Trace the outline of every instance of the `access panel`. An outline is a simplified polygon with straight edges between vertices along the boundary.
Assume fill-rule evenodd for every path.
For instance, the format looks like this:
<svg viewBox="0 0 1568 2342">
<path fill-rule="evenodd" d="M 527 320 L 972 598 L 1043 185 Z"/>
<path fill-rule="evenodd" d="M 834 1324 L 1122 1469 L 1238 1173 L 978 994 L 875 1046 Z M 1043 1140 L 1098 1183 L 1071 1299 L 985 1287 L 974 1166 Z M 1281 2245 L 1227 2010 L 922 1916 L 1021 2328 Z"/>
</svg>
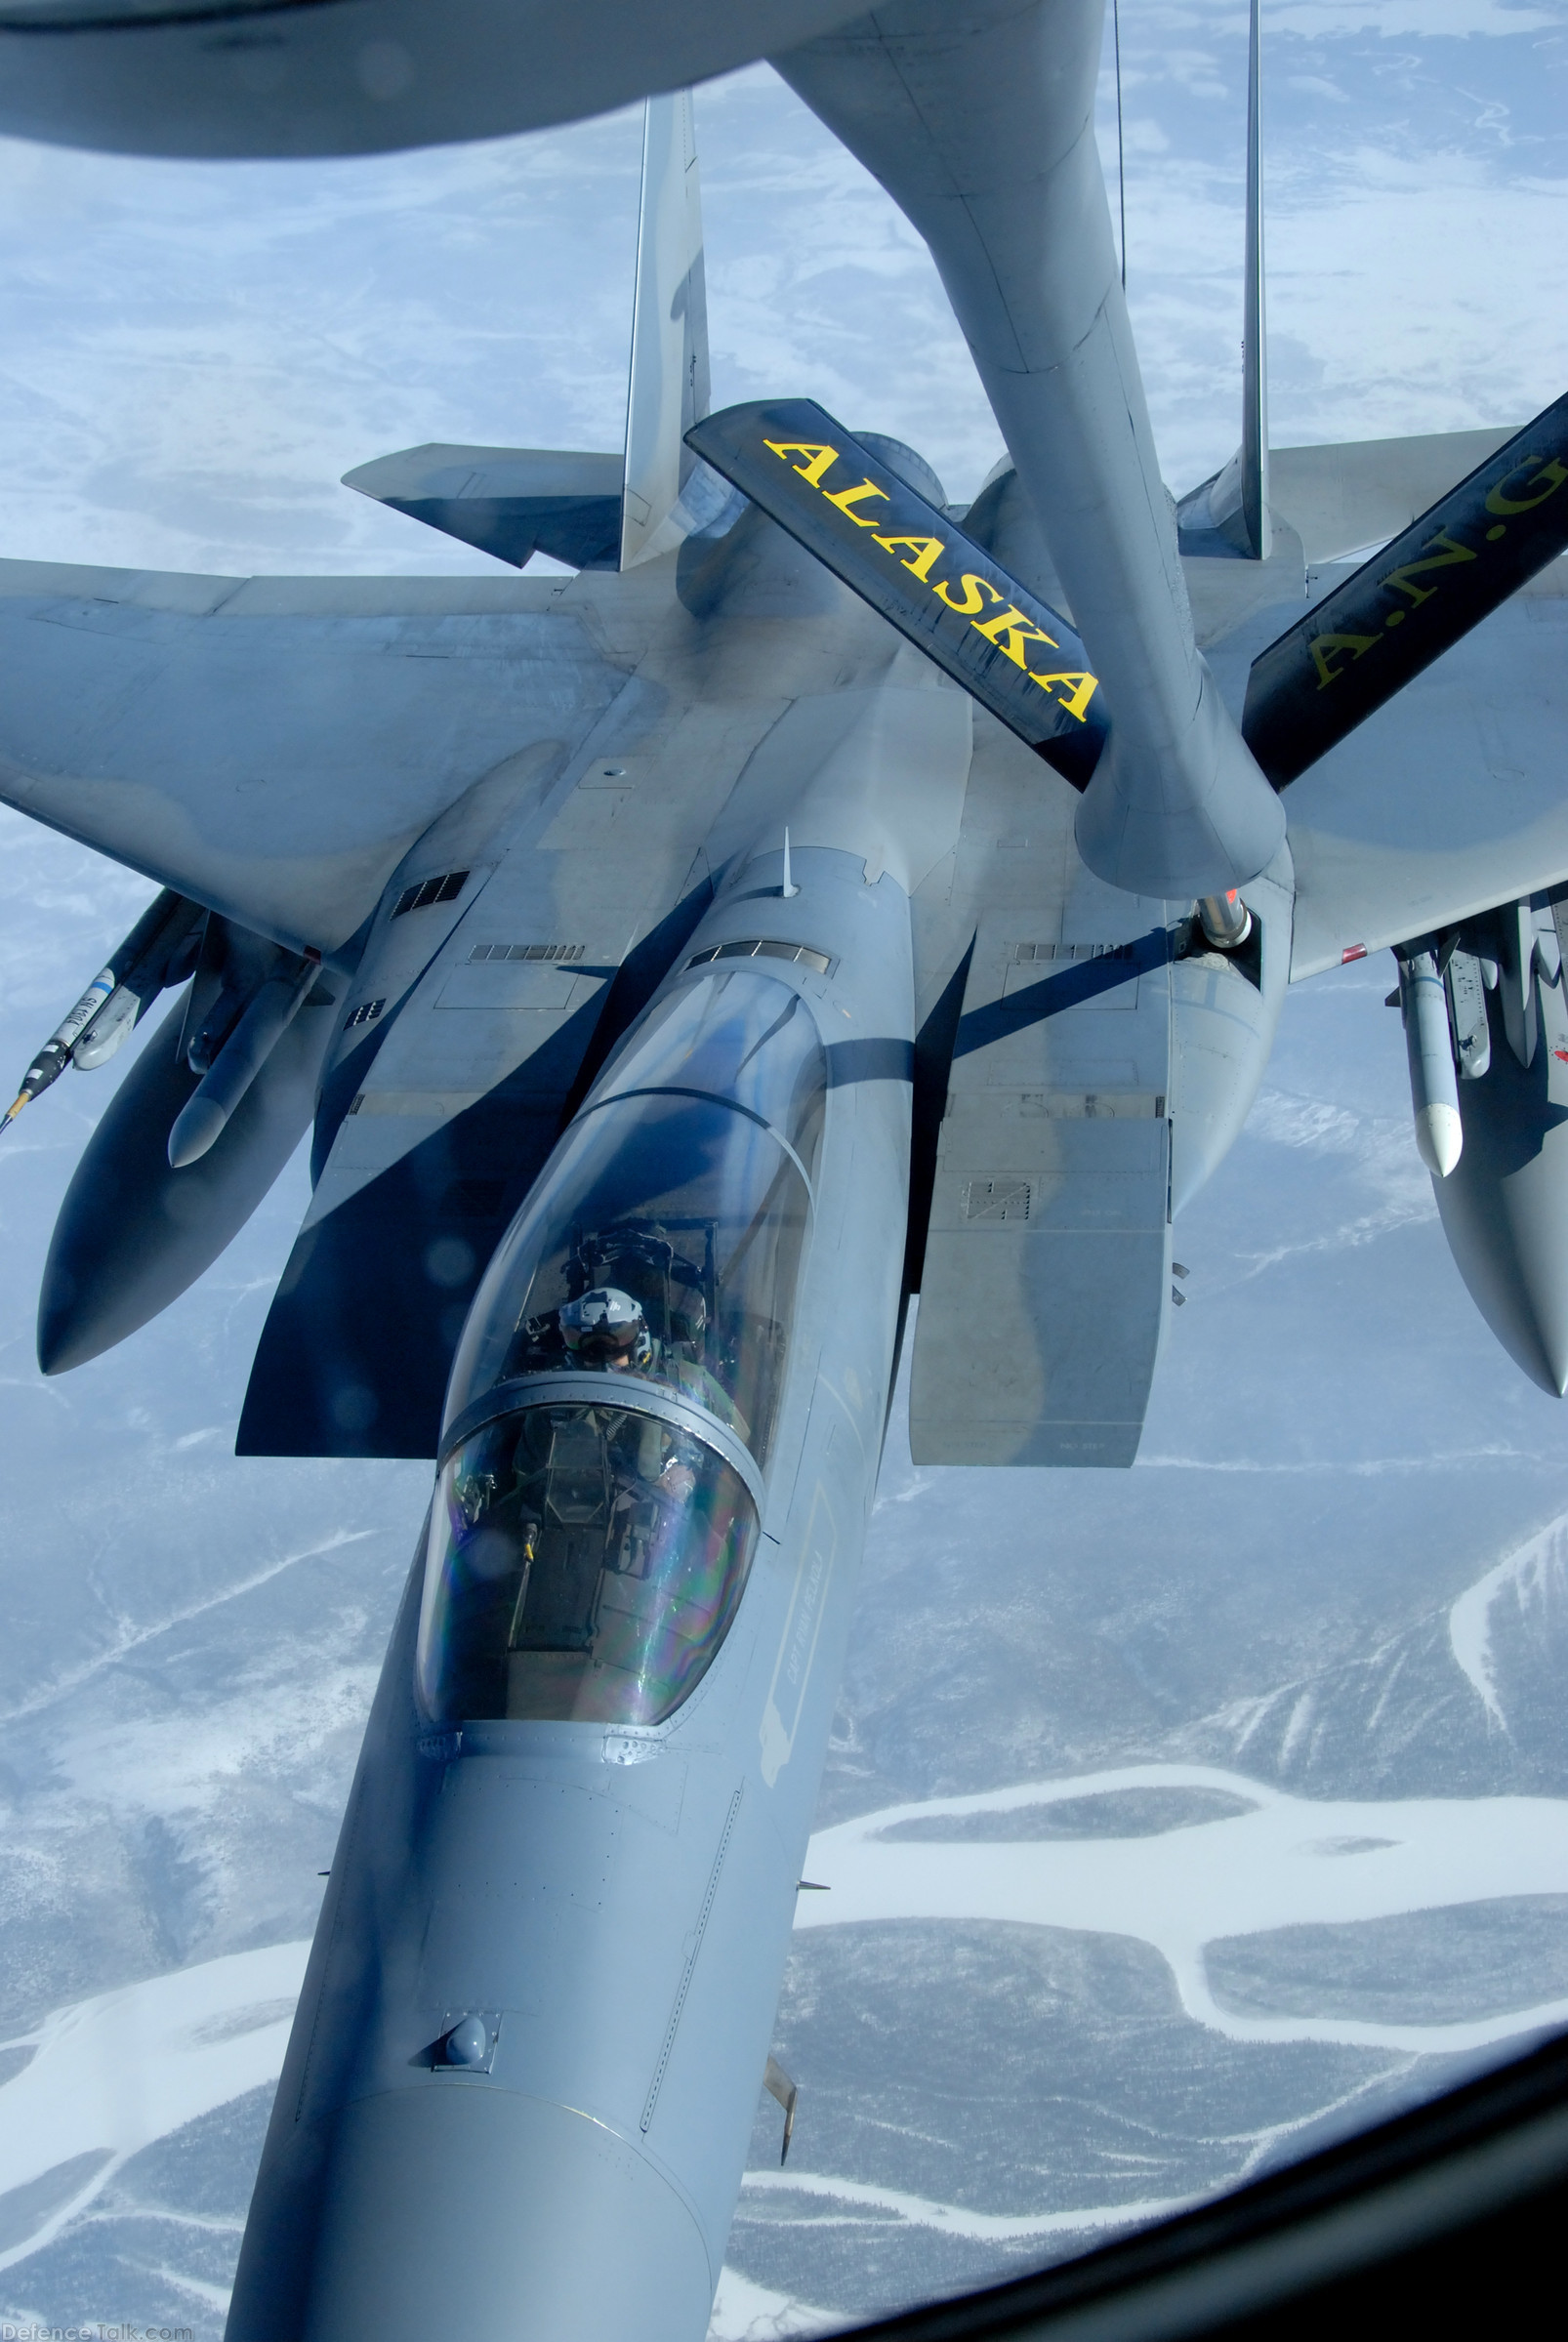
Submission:
<svg viewBox="0 0 1568 2342">
<path fill-rule="evenodd" d="M 913 1362 L 909 1429 L 915 1461 L 930 1463 L 1131 1465 L 1137 1449 L 1170 1292 L 1170 1002 L 1168 906 L 1111 892 L 1084 874 L 1066 907 L 1033 920 L 1015 909 L 985 916 L 975 940 L 941 1128 Z"/>
</svg>

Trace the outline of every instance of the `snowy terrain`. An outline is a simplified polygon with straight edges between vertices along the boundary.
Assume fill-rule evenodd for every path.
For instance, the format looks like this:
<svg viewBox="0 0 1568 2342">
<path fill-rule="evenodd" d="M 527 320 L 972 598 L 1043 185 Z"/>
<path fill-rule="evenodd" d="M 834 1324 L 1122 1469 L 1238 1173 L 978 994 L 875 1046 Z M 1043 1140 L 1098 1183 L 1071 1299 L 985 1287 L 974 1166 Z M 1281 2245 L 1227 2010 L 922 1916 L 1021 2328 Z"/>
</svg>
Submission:
<svg viewBox="0 0 1568 2342">
<path fill-rule="evenodd" d="M 763 2097 L 714 2335 L 762 2342 L 1071 2252 L 1408 2103 L 1568 2018 L 1568 1420 L 1492 1346 L 1451 1266 L 1412 1133 L 1386 959 L 1300 989 L 1243 1140 L 1177 1231 L 1190 1301 L 1175 1322 L 1137 1468 L 1124 1475 L 917 1471 L 895 1416 L 812 1853 L 775 2045 L 802 2089 L 794 2147 L 780 2171 L 778 2109 Z M 425 1466 L 235 1460 L 230 1442 L 253 1348 L 307 1193 L 298 1162 L 203 1284 L 116 1353 L 53 1383 L 32 1363 L 36 1281 L 55 1209 L 114 1073 L 62 1083 L 0 1146 L 0 1449 L 8 1485 L 0 1578 L 0 2321 L 166 2322 L 217 2342 L 269 2096 L 361 1726 L 428 1490 Z M 349 465 L 425 438 L 608 447 L 618 441 L 636 194 L 636 121 L 620 117 L 556 137 L 359 164 L 202 169 L 0 147 L 11 342 L 0 385 L 6 554 L 177 567 L 440 571 L 487 564 L 332 485 Z M 1568 379 L 1562 8 L 1452 0 L 1439 32 L 1404 0 L 1289 0 L 1269 10 L 1273 430 L 1277 442 L 1522 420 Z M 699 99 L 719 402 L 788 390 L 922 446 L 967 496 L 999 445 L 924 254 L 865 179 L 761 71 Z M 1236 436 L 1242 40 L 1234 8 L 1125 5 L 1130 284 L 1168 476 L 1179 492 L 1228 458 Z M 0 1061 L 18 1072 L 146 897 L 143 882 L 0 813 Z"/>
</svg>

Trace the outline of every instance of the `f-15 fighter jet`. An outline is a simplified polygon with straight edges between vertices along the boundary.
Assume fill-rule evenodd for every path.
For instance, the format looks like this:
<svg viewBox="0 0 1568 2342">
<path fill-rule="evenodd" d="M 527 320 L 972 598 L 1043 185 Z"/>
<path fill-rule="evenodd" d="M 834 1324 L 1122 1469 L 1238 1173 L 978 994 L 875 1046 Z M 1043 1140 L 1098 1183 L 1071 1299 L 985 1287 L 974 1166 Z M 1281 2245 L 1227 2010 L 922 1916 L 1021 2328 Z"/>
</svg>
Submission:
<svg viewBox="0 0 1568 2342">
<path fill-rule="evenodd" d="M 661 89 L 763 53 L 902 205 L 934 255 L 1010 451 L 966 510 L 913 450 L 789 396 L 710 414 L 697 166 L 688 96 L 648 101 L 627 446 L 613 454 L 429 445 L 368 462 L 348 484 L 521 568 L 539 550 L 576 573 L 432 581 L 242 581 L 7 563 L 0 570 L 0 796 L 153 879 L 163 891 L 26 1073 L 13 1116 L 67 1068 L 105 1060 L 165 991 L 177 992 L 82 1156 L 44 1268 L 39 1357 L 60 1373 L 124 1337 L 201 1274 L 312 1126 L 314 1196 L 268 1320 L 237 1435 L 243 1454 L 433 1457 L 436 1485 L 371 1719 L 258 2180 L 228 2328 L 235 2342 L 420 2342 L 433 2331 L 692 2342 L 703 2333 L 763 2080 L 794 2116 L 769 2035 L 909 1296 L 918 1291 L 910 1443 L 923 1462 L 1130 1464 L 1173 1299 L 1172 1225 L 1245 1120 L 1290 981 L 1394 945 L 1418 1130 L 1459 1263 L 1493 1329 L 1538 1383 L 1568 1385 L 1568 1045 L 1557 907 L 1568 874 L 1558 705 L 1568 512 L 1568 399 L 1521 431 L 1272 452 L 1266 434 L 1256 17 L 1244 423 L 1236 460 L 1175 507 L 1157 469 L 1092 127 L 1101 15 L 1093 0 L 915 0 L 849 21 L 832 0 L 554 10 L 494 0 L 2 0 L 0 128 L 183 154 L 346 151 L 527 127 Z"/>
</svg>

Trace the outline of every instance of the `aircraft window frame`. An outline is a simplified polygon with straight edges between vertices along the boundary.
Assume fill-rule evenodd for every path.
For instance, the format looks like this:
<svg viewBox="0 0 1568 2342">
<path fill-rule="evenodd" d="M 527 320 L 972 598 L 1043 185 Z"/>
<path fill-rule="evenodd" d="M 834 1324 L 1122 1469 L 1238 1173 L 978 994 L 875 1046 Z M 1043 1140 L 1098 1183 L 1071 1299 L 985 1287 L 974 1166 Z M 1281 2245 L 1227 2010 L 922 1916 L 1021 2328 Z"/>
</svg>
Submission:
<svg viewBox="0 0 1568 2342">
<path fill-rule="evenodd" d="M 712 959 L 704 952 L 687 964 L 677 980 L 623 1039 L 591 1089 L 576 1119 L 616 1097 L 662 1092 L 714 1098 L 756 1119 L 797 1158 L 814 1202 L 815 1167 L 820 1154 L 830 1084 L 826 1060 L 826 1042 L 805 992 L 784 978 L 783 966 L 756 966 L 753 946 L 747 944 L 733 962 L 726 947 L 718 947 Z M 730 1075 L 731 1086 L 716 1088 L 700 1078 L 680 1080 L 694 1054 L 694 1044 L 675 1058 L 671 1044 L 679 1044 L 691 1003 L 707 998 L 721 1004 L 737 978 L 761 1002 L 765 990 L 782 996 L 789 1005 L 766 1031 L 757 1037 Z M 821 1077 L 805 1098 L 792 1090 L 787 1113 L 772 1112 L 737 1092 L 740 1079 L 775 1035 L 798 1017 L 814 1048 Z M 776 1095 L 764 1101 L 768 1109 L 782 1102 Z M 800 1143 L 808 1132 L 809 1148 Z"/>
<path fill-rule="evenodd" d="M 537 1404 L 587 1403 L 605 1406 L 607 1384 L 626 1412 L 649 1415 L 705 1442 L 741 1478 L 761 1512 L 765 1499 L 765 1481 L 749 1450 L 729 1427 L 698 1406 L 660 1384 L 639 1377 L 616 1377 L 612 1384 L 602 1372 L 581 1369 L 562 1369 L 511 1377 L 494 1385 L 454 1418 L 441 1439 L 436 1469 L 442 1470 L 453 1453 L 490 1422 Z"/>
<path fill-rule="evenodd" d="M 561 1376 L 612 1374 L 628 1387 L 695 1410 L 748 1457 L 747 1473 L 763 1480 L 776 1440 L 803 1281 L 817 1213 L 816 1177 L 831 1088 L 826 1040 L 804 993 L 761 970 L 706 971 L 672 990 L 578 1111 L 555 1160 L 520 1210 L 489 1264 L 450 1370 L 442 1444 L 498 1411 L 500 1391 Z M 559 1319 L 567 1303 L 598 1290 L 631 1297 L 640 1313 L 623 1358 L 583 1353 Z M 604 1127 L 597 1120 L 606 1108 L 622 1119 Z M 726 1075 L 752 1099 L 725 1090 Z"/>
<path fill-rule="evenodd" d="M 805 1190 L 808 1215 L 814 1221 L 816 1210 L 815 1184 L 800 1155 L 777 1126 L 761 1114 L 715 1089 L 679 1085 L 657 1085 L 620 1090 L 588 1100 L 575 1119 L 574 1128 L 594 1113 L 631 1099 L 681 1097 L 718 1105 L 748 1119 L 778 1144 L 800 1174 Z"/>
<path fill-rule="evenodd" d="M 427 1524 L 413 1674 L 415 1704 L 431 1726 L 577 1724 L 611 1730 L 658 1730 L 682 1709 L 718 1660 L 739 1613 L 763 1541 L 761 1495 L 693 1411 L 653 1408 L 601 1373 L 528 1378 L 560 1384 L 551 1395 L 536 1388 L 446 1445 Z M 565 1471 L 568 1504 L 557 1507 L 557 1472 Z M 557 1466 L 557 1447 L 564 1440 L 577 1456 Z M 588 1452 L 597 1453 L 597 1471 L 584 1473 Z"/>
</svg>

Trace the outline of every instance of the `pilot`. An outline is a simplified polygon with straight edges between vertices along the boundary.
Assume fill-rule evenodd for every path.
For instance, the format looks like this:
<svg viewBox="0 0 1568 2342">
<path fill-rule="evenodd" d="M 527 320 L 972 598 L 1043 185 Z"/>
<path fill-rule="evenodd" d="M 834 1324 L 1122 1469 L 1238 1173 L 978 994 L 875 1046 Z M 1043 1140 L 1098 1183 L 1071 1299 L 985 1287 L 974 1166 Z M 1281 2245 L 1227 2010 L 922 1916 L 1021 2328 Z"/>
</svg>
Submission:
<svg viewBox="0 0 1568 2342">
<path fill-rule="evenodd" d="M 744 1438 L 747 1428 L 721 1383 L 705 1367 L 680 1357 L 672 1345 L 657 1343 L 649 1334 L 640 1304 L 630 1294 L 615 1287 L 600 1287 L 563 1304 L 557 1314 L 561 1335 L 570 1358 L 576 1364 L 613 1372 L 644 1374 L 667 1382 Z"/>
<path fill-rule="evenodd" d="M 561 1306 L 558 1319 L 562 1339 L 574 1364 L 616 1372 L 651 1372 L 655 1365 L 655 1346 L 647 1330 L 642 1310 L 633 1296 L 613 1286 L 594 1289 Z"/>
</svg>

